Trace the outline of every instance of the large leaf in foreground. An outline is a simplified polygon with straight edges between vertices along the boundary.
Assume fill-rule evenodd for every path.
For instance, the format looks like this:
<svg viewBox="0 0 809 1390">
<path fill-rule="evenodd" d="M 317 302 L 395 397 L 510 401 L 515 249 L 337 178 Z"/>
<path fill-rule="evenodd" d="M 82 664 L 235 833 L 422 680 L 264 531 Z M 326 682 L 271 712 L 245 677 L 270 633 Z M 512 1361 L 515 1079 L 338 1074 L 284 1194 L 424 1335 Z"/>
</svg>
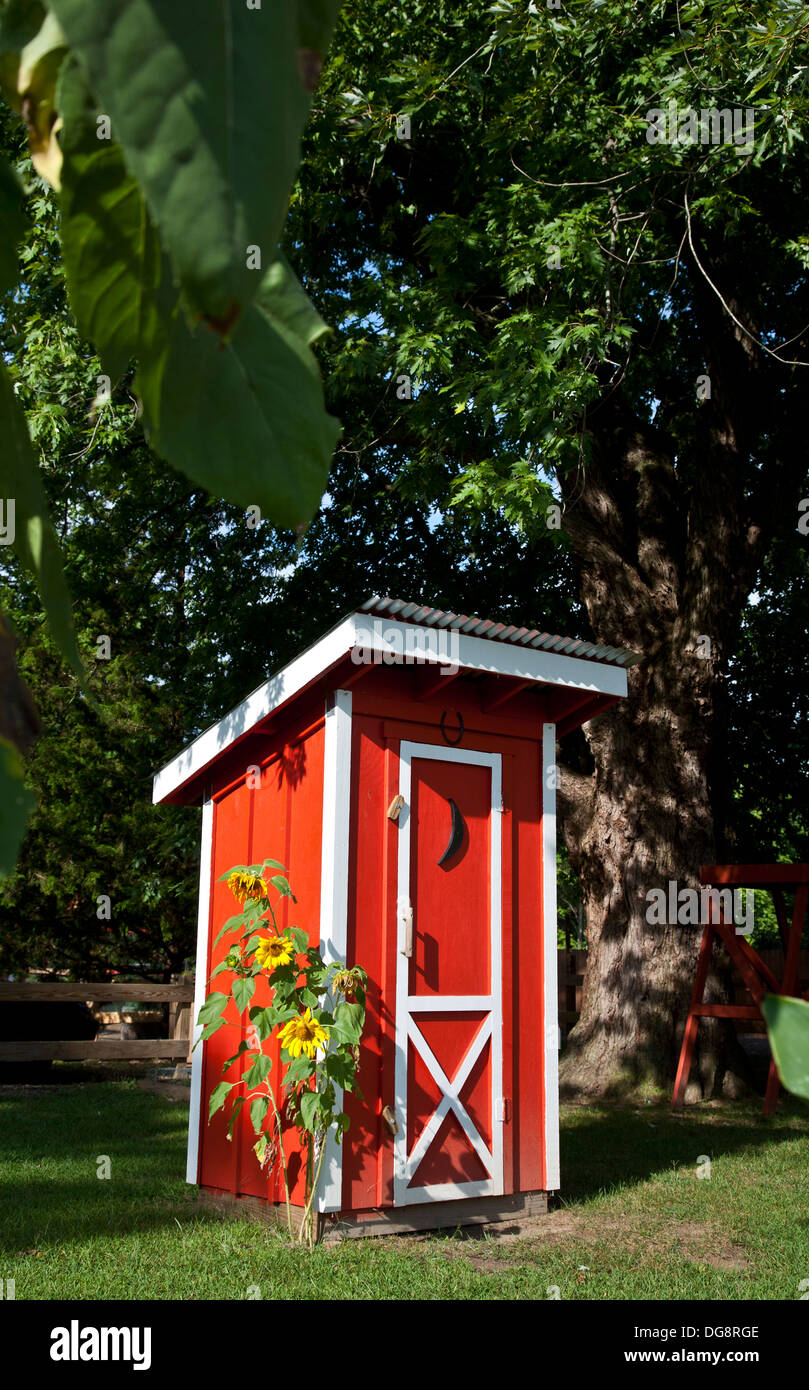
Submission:
<svg viewBox="0 0 809 1390">
<path fill-rule="evenodd" d="M 181 309 L 175 315 L 168 346 L 151 361 L 143 361 L 135 384 L 143 400 L 146 431 L 153 449 L 213 493 L 245 507 L 255 505 L 279 527 L 294 527 L 309 521 L 321 500 L 340 426 L 325 410 L 319 368 L 309 345 L 326 329 L 287 264 L 278 260 L 265 277 L 256 303 L 247 308 L 228 341 L 222 341 L 203 322 L 190 329 Z"/>
<path fill-rule="evenodd" d="M 809 1003 L 798 999 L 772 994 L 764 999 L 761 1007 L 765 1017 L 773 1053 L 783 1085 L 797 1095 L 809 1101 Z"/>
<path fill-rule="evenodd" d="M 19 268 L 16 246 L 26 227 L 27 223 L 22 185 L 16 173 L 4 158 L 0 156 L 0 230 L 0 293 L 4 293 L 18 282 Z"/>
<path fill-rule="evenodd" d="M 93 343 L 108 374 L 116 381 L 139 352 L 155 355 L 168 331 L 179 292 L 172 284 L 168 258 L 164 255 L 136 180 L 128 173 L 119 143 L 97 138 L 96 105 L 85 75 L 72 55 L 62 69 L 58 101 L 63 122 L 62 215 L 62 245 L 70 302 L 81 332 Z"/>
<path fill-rule="evenodd" d="M 14 501 L 15 548 L 22 563 L 35 576 L 52 635 L 63 655 L 80 679 L 84 677 L 73 624 L 70 600 L 64 576 L 57 538 L 48 515 L 47 501 L 30 440 L 24 413 L 15 395 L 6 367 L 0 362 L 0 437 L 3 442 L 3 488 L 5 497 Z"/>
<path fill-rule="evenodd" d="M 340 0 L 268 0 L 259 8 L 216 0 L 49 0 L 73 50 L 87 69 L 100 112 L 109 116 L 128 165 L 141 186 L 165 247 L 178 271 L 192 310 L 225 330 L 257 293 L 261 273 L 249 265 L 248 247 L 259 247 L 265 268 L 274 256 L 300 154 L 300 142 L 320 57 L 325 56 Z"/>
</svg>

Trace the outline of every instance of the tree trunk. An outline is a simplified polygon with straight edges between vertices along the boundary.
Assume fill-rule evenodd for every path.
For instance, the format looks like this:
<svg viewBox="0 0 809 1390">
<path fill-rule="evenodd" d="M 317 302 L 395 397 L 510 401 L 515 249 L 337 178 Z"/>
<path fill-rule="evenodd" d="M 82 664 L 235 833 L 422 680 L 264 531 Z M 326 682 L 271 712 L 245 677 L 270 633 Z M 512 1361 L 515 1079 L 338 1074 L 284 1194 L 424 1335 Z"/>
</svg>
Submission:
<svg viewBox="0 0 809 1390">
<path fill-rule="evenodd" d="M 589 951 L 581 1013 L 560 1066 L 563 1087 L 591 1095 L 645 1087 L 670 1091 L 692 986 L 701 932 L 700 923 L 655 925 L 650 889 L 699 889 L 700 865 L 717 861 L 714 821 L 716 767 L 721 767 L 724 729 L 717 717 L 726 652 L 731 651 L 750 577 L 747 532 L 739 519 L 740 485 L 725 443 L 685 496 L 662 439 L 650 426 L 626 422 L 616 403 L 602 415 L 583 489 L 570 491 L 566 521 L 579 568 L 580 594 L 597 640 L 630 647 L 643 655 L 642 664 L 630 670 L 628 699 L 586 726 L 587 768 L 575 772 L 562 766 L 560 801 L 563 833 L 572 864 L 582 883 Z M 739 1093 L 747 1068 L 731 1024 L 702 1021 L 690 1096 Z M 714 972 L 708 997 L 728 998 Z"/>
<path fill-rule="evenodd" d="M 581 1014 L 560 1064 L 563 1089 L 597 1096 L 641 1089 L 650 1094 L 670 1091 L 691 990 L 702 926 L 648 921 L 649 889 L 663 889 L 668 902 L 668 884 L 698 889 L 699 866 L 716 861 L 708 781 L 709 733 L 696 700 L 690 700 L 687 661 L 676 671 L 671 661 L 631 673 L 629 697 L 618 709 L 591 722 L 586 736 L 595 771 L 588 777 L 562 770 L 563 833 L 573 868 L 580 876 L 587 921 L 588 955 Z M 746 1080 L 746 1067 L 731 1026 L 705 1019 L 701 1025 L 689 1097 L 739 1094 Z M 710 982 L 710 997 L 719 1000 L 728 997 L 715 972 Z"/>
</svg>

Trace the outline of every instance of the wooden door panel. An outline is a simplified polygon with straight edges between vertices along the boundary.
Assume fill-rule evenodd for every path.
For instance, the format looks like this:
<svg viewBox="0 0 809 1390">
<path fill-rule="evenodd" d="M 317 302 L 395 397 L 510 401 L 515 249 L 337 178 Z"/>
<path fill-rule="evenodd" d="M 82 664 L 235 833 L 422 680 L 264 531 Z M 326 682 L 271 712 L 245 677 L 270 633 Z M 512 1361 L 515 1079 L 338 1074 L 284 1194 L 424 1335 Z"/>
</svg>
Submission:
<svg viewBox="0 0 809 1390">
<path fill-rule="evenodd" d="M 394 1204 L 497 1194 L 503 1191 L 502 1113 L 496 1113 L 502 1097 L 501 901 L 502 811 L 500 754 L 403 743 L 400 750 L 400 790 L 405 803 L 401 818 L 398 867 L 399 916 L 396 1021 L 396 1098 L 400 1129 L 394 1148 Z"/>
</svg>

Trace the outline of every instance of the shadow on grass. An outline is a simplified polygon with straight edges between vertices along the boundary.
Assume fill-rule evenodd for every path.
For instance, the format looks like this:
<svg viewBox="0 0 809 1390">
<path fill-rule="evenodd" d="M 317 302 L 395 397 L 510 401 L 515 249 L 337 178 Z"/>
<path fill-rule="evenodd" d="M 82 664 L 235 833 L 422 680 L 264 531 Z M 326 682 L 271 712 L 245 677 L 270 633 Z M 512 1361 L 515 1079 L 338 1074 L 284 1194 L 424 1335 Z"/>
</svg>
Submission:
<svg viewBox="0 0 809 1390">
<path fill-rule="evenodd" d="M 197 1207 L 195 1191 L 184 1184 L 187 1107 L 132 1087 L 131 1082 L 68 1086 L 0 1095 L 0 1250 L 15 1254 L 44 1245 L 79 1243 L 99 1237 L 154 1232 L 191 1221 L 220 1227 L 230 1219 L 217 1211 Z M 569 1207 L 619 1187 L 639 1184 L 679 1166 L 694 1168 L 702 1154 L 712 1159 L 797 1140 L 805 1142 L 809 1127 L 809 1109 L 787 1096 L 772 1119 L 763 1119 L 757 1103 L 731 1102 L 704 1105 L 675 1114 L 666 1106 L 633 1106 L 621 1103 L 563 1107 L 561 1151 L 562 1188 L 556 1202 Z M 101 1155 L 111 1158 L 111 1178 L 101 1180 L 96 1176 Z M 510 1223 L 488 1230 L 489 1236 L 512 1234 L 520 1228 Z M 473 1239 L 482 1232 L 468 1227 L 462 1233 Z"/>
<path fill-rule="evenodd" d="M 222 1225 L 220 1213 L 198 1210 L 193 1191 L 184 1184 L 187 1107 L 126 1085 L 97 1084 L 7 1092 L 0 1096 L 0 1251 L 15 1254 L 41 1246 L 80 1243 L 99 1237 L 152 1232 L 193 1219 L 210 1225 Z M 110 1178 L 97 1177 L 103 1155 L 110 1159 Z"/>
<path fill-rule="evenodd" d="M 675 1113 L 666 1105 L 635 1107 L 625 1104 L 566 1108 L 562 1115 L 560 1203 L 568 1206 L 628 1184 L 638 1184 L 675 1167 L 696 1168 L 699 1157 L 705 1154 L 713 1161 L 720 1157 L 803 1138 L 809 1134 L 809 1108 L 786 1096 L 774 1117 L 764 1118 L 757 1102 L 732 1102 L 705 1104 Z"/>
</svg>

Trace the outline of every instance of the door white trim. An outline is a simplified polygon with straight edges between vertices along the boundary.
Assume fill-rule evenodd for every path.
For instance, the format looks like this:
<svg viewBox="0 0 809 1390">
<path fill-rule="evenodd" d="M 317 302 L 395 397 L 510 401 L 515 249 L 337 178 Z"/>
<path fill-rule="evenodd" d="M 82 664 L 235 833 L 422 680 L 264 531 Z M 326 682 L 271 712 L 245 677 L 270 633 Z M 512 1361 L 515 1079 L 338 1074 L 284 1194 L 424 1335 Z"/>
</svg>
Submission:
<svg viewBox="0 0 809 1390">
<path fill-rule="evenodd" d="M 397 960 L 395 1054 L 395 1091 L 398 1132 L 394 1139 L 394 1206 L 503 1193 L 502 1078 L 502 755 L 465 749 L 402 741 L 399 754 L 399 792 L 405 802 L 399 817 L 397 881 Z M 402 908 L 410 900 L 411 817 L 412 762 L 414 758 L 488 767 L 491 774 L 490 867 L 491 993 L 486 995 L 452 996 L 421 996 L 409 994 L 409 960 L 404 956 L 405 922 Z M 456 1115 L 476 1153 L 490 1173 L 491 1177 L 463 1183 L 413 1187 L 408 1184 L 450 1109 Z M 428 1046 L 412 1014 L 461 1010 L 480 1011 L 485 1016 L 454 1081 L 450 1082 Z M 415 1046 L 443 1096 L 409 1157 L 407 1151 L 407 1044 Z M 459 1099 L 460 1092 L 481 1050 L 489 1040 L 491 1049 L 492 1103 L 492 1149 L 488 1148 Z"/>
</svg>

